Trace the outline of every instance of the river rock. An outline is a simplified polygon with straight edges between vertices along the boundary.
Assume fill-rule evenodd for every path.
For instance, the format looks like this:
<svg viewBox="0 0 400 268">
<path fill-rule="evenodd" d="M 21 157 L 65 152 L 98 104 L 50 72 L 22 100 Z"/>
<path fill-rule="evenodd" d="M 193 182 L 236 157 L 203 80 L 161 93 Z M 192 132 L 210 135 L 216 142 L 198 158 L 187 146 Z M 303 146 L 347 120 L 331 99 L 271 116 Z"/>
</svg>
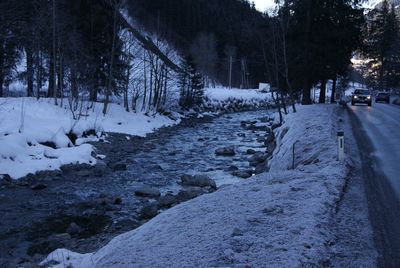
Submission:
<svg viewBox="0 0 400 268">
<path fill-rule="evenodd" d="M 7 186 L 15 184 L 14 183 L 14 182 L 11 177 L 7 174 L 1 174 L 0 177 L 0 184 L 3 185 L 7 185 Z"/>
<path fill-rule="evenodd" d="M 250 157 L 249 162 L 252 163 L 260 163 L 264 162 L 267 158 L 267 155 L 265 153 L 261 152 L 258 152 L 254 154 Z"/>
<path fill-rule="evenodd" d="M 255 174 L 257 175 L 263 173 L 267 171 L 267 164 L 265 163 L 260 163 L 262 164 L 258 164 L 255 169 Z"/>
<path fill-rule="evenodd" d="M 158 205 L 163 208 L 169 208 L 175 204 L 178 203 L 178 198 L 175 196 L 171 194 L 167 194 L 165 195 L 160 197 L 158 201 Z"/>
<path fill-rule="evenodd" d="M 278 123 L 274 123 L 273 125 L 272 123 L 271 129 L 274 130 L 280 127 L 282 125 Z"/>
<path fill-rule="evenodd" d="M 256 153 L 256 151 L 252 149 L 249 149 L 245 152 L 249 155 L 251 155 Z"/>
<path fill-rule="evenodd" d="M 235 151 L 235 147 L 233 146 L 227 146 L 229 147 L 220 148 L 215 151 L 215 154 L 219 156 L 234 156 L 236 154 Z"/>
<path fill-rule="evenodd" d="M 102 160 L 97 160 L 97 162 L 95 166 L 93 168 L 93 173 L 96 177 L 100 177 L 107 173 L 108 169 L 108 167 L 104 161 Z"/>
<path fill-rule="evenodd" d="M 245 179 L 250 178 L 252 175 L 252 171 L 248 170 L 240 170 L 242 171 L 238 170 L 240 171 L 235 171 L 231 174 L 234 176 Z"/>
<path fill-rule="evenodd" d="M 114 170 L 112 171 L 123 171 L 127 170 L 127 167 L 125 163 L 114 163 L 109 166 Z"/>
<path fill-rule="evenodd" d="M 266 135 L 265 139 L 265 143 L 266 145 L 270 143 L 273 143 L 275 140 L 275 136 L 274 132 L 270 132 Z"/>
<path fill-rule="evenodd" d="M 148 197 L 155 198 L 160 196 L 160 191 L 157 189 L 153 187 L 145 185 L 141 186 L 139 186 L 134 189 L 134 191 L 135 195 L 143 197 Z"/>
<path fill-rule="evenodd" d="M 209 186 L 215 189 L 217 188 L 215 181 L 205 175 L 197 175 L 193 176 L 189 175 L 182 175 L 181 177 L 181 181 L 182 185 L 195 186 L 201 187 L 205 187 Z"/>
<path fill-rule="evenodd" d="M 78 225 L 74 222 L 72 222 L 69 226 L 66 231 L 68 234 L 72 236 L 80 234 L 83 230 L 83 228 Z"/>
<path fill-rule="evenodd" d="M 143 207 L 140 212 L 140 218 L 143 219 L 150 219 L 154 217 L 158 214 L 158 208 L 157 203 L 153 202 Z"/>
<path fill-rule="evenodd" d="M 240 169 L 236 166 L 232 165 L 233 166 L 229 166 L 226 170 L 227 172 L 231 172 L 239 170 Z"/>
<path fill-rule="evenodd" d="M 197 188 L 190 188 L 192 189 L 183 190 L 179 191 L 179 192 L 176 197 L 178 201 L 178 203 L 184 202 L 190 200 L 199 196 L 203 194 L 204 193 L 200 188 L 196 189 Z"/>
<path fill-rule="evenodd" d="M 43 183 L 38 183 L 33 185 L 32 184 L 31 189 L 36 191 L 45 189 L 46 187 L 47 189 L 47 185 Z"/>
<path fill-rule="evenodd" d="M 272 155 L 274 151 L 276 148 L 276 144 L 274 141 L 273 143 L 269 143 L 267 146 L 266 152 L 270 155 Z"/>
</svg>

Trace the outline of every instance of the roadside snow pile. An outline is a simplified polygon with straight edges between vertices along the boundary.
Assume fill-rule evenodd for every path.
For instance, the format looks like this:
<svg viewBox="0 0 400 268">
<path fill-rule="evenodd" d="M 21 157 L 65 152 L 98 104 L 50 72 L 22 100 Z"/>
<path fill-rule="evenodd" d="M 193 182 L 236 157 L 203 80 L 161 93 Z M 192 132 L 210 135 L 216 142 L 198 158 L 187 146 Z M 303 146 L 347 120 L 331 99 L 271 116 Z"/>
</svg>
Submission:
<svg viewBox="0 0 400 268">
<path fill-rule="evenodd" d="M 265 107 L 272 102 L 272 98 L 270 93 L 263 93 L 258 90 L 254 89 L 238 89 L 232 88 L 232 89 L 221 87 L 215 88 L 209 88 L 205 89 L 204 97 L 205 96 L 201 109 L 208 112 L 233 112 L 257 108 L 260 107 Z"/>
<path fill-rule="evenodd" d="M 103 131 L 123 133 L 133 135 L 143 136 L 161 127 L 179 123 L 179 119 L 175 121 L 170 118 L 159 115 L 151 116 L 135 113 L 127 113 L 121 106 L 112 103 L 105 118 L 101 113 L 102 105 L 98 104 L 90 109 L 82 109 L 80 120 L 74 120 L 67 104 L 62 107 L 54 105 L 52 99 L 42 99 L 38 101 L 33 98 L 0 98 L 0 174 L 8 174 L 15 180 L 28 174 L 43 170 L 55 170 L 66 164 L 90 164 L 94 165 L 96 161 L 92 156 L 94 148 L 90 145 L 84 143 L 97 140 Z"/>
<path fill-rule="evenodd" d="M 273 172 L 262 174 L 244 182 L 222 188 L 212 194 L 207 194 L 167 210 L 140 227 L 115 238 L 104 247 L 96 252 L 88 254 L 79 254 L 63 249 L 59 249 L 50 254 L 42 263 L 54 267 L 64 267 L 69 266 L 77 268 L 102 267 L 283 267 L 324 266 L 329 264 L 325 248 L 329 243 L 330 236 L 328 222 L 340 197 L 346 174 L 345 166 L 336 161 L 335 124 L 335 106 L 317 106 L 300 107 L 299 112 L 285 117 L 286 123 L 276 131 L 278 147 L 270 164 Z M 294 141 L 297 141 L 295 169 L 288 170 L 292 163 L 290 150 Z"/>
</svg>

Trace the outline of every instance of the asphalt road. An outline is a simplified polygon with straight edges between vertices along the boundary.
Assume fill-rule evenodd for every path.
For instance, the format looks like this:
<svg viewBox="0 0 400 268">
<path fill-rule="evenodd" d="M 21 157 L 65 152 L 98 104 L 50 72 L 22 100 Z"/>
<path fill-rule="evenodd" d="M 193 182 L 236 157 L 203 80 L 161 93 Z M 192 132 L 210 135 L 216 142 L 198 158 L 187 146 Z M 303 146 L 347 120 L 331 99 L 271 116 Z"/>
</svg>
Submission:
<svg viewBox="0 0 400 268">
<path fill-rule="evenodd" d="M 354 132 L 361 155 L 363 175 L 365 181 L 369 210 L 370 218 L 374 231 L 374 240 L 380 255 L 379 260 L 379 267 L 400 267 L 400 106 L 376 103 L 374 102 L 371 108 L 365 105 L 349 106 Z"/>
</svg>

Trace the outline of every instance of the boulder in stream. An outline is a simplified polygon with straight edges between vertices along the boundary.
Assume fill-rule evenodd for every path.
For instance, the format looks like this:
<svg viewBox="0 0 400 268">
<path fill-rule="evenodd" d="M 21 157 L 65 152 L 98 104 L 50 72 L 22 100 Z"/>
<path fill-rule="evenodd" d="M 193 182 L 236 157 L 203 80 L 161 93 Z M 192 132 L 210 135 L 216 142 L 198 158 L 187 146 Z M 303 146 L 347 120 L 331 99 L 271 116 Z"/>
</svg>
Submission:
<svg viewBox="0 0 400 268">
<path fill-rule="evenodd" d="M 182 185 L 192 186 L 205 187 L 209 186 L 213 188 L 213 189 L 217 189 L 217 187 L 215 181 L 205 175 L 197 175 L 193 176 L 189 175 L 182 175 L 181 177 L 181 181 Z"/>
<path fill-rule="evenodd" d="M 215 154 L 219 156 L 234 156 L 236 154 L 235 149 L 235 147 L 233 146 L 230 146 L 221 148 L 215 150 Z"/>
<path fill-rule="evenodd" d="M 156 188 L 146 185 L 139 185 L 141 186 L 137 186 L 134 190 L 135 195 L 143 197 L 146 197 L 155 198 L 160 196 L 160 191 Z"/>
</svg>

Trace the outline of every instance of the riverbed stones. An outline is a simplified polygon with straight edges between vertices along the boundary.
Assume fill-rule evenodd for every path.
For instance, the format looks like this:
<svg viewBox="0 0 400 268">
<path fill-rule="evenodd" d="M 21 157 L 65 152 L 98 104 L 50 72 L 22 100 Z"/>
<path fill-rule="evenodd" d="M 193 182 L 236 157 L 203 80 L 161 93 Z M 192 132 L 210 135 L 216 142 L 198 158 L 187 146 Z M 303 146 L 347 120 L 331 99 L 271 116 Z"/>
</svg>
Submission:
<svg viewBox="0 0 400 268">
<path fill-rule="evenodd" d="M 258 164 L 255 169 L 255 174 L 257 175 L 263 173 L 267 171 L 267 167 L 266 163 L 260 163 L 262 164 Z"/>
<path fill-rule="evenodd" d="M 140 218 L 143 219 L 150 219 L 156 216 L 157 216 L 158 212 L 158 206 L 156 202 L 153 202 L 149 204 L 144 206 L 141 210 L 140 213 Z"/>
<path fill-rule="evenodd" d="M 278 123 L 274 123 L 273 125 L 272 123 L 271 129 L 274 130 L 280 127 L 282 125 Z"/>
<path fill-rule="evenodd" d="M 179 191 L 179 192 L 176 196 L 178 203 L 181 203 L 195 198 L 205 193 L 204 192 L 201 188 L 192 187 L 192 188 L 187 189 Z"/>
<path fill-rule="evenodd" d="M 209 186 L 215 189 L 217 188 L 215 181 L 205 175 L 197 175 L 193 176 L 185 174 L 181 176 L 181 181 L 182 185 L 192 186 L 205 187 Z"/>
<path fill-rule="evenodd" d="M 276 143 L 274 142 L 272 142 L 268 144 L 266 150 L 266 152 L 270 155 L 272 155 L 274 151 L 276 148 Z"/>
<path fill-rule="evenodd" d="M 247 149 L 246 154 L 251 155 L 256 153 L 256 151 L 252 149 Z"/>
<path fill-rule="evenodd" d="M 108 167 L 104 161 L 102 160 L 97 160 L 97 162 L 95 166 L 93 168 L 93 173 L 96 177 L 100 177 L 107 173 L 108 169 Z"/>
<path fill-rule="evenodd" d="M 37 191 L 42 190 L 48 187 L 47 186 L 47 185 L 43 183 L 37 183 L 31 186 L 31 188 L 32 190 Z"/>
<path fill-rule="evenodd" d="M 228 169 L 227 167 L 225 171 L 230 172 L 236 171 L 240 169 L 236 166 L 232 165 L 228 167 Z"/>
<path fill-rule="evenodd" d="M 140 185 L 142 186 L 137 186 L 134 190 L 135 195 L 143 197 L 146 197 L 155 198 L 160 196 L 160 191 L 157 189 L 153 187 L 146 185 Z"/>
<path fill-rule="evenodd" d="M 69 226 L 66 231 L 69 235 L 73 236 L 78 235 L 82 232 L 83 232 L 84 229 L 74 222 L 72 222 Z"/>
<path fill-rule="evenodd" d="M 257 152 L 251 156 L 249 160 L 250 164 L 250 166 L 254 166 L 255 167 L 261 163 L 265 162 L 267 158 L 267 154 L 266 154 L 262 152 Z"/>
<path fill-rule="evenodd" d="M 218 156 L 233 156 L 237 153 L 235 151 L 235 147 L 233 146 L 229 146 L 221 148 L 215 150 L 215 154 Z"/>
<path fill-rule="evenodd" d="M 123 171 L 127 170 L 127 165 L 124 163 L 118 162 L 120 163 L 113 163 L 109 166 L 114 170 L 112 171 Z"/>
<path fill-rule="evenodd" d="M 1 174 L 0 177 L 0 185 L 9 186 L 14 184 L 14 182 L 11 177 L 7 174 Z"/>
<path fill-rule="evenodd" d="M 167 194 L 165 195 L 160 197 L 158 201 L 158 203 L 159 207 L 164 208 L 169 208 L 175 204 L 178 203 L 178 198 L 175 196 L 171 194 Z"/>
<path fill-rule="evenodd" d="M 250 178 L 252 175 L 252 171 L 250 170 L 240 170 L 232 172 L 232 175 L 240 178 L 245 179 Z"/>
<path fill-rule="evenodd" d="M 275 136 L 274 132 L 270 131 L 272 132 L 268 132 L 268 133 L 265 137 L 265 143 L 266 145 L 275 141 Z"/>
</svg>

